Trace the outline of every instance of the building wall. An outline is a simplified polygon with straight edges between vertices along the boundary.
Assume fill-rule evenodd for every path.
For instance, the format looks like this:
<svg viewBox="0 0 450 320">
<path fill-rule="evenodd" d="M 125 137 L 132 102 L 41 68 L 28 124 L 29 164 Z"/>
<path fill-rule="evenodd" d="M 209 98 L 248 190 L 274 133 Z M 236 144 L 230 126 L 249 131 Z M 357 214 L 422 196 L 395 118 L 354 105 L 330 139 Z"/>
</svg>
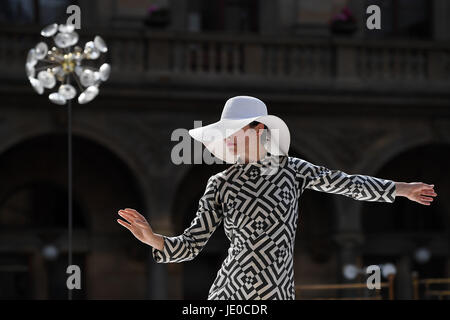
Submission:
<svg viewBox="0 0 450 320">
<path fill-rule="evenodd" d="M 442 41 L 448 32 L 445 16 L 433 10 L 433 37 L 425 42 L 407 39 L 366 41 L 366 33 L 360 19 L 357 32 L 350 37 L 332 38 L 328 28 L 329 18 L 347 3 L 362 18 L 364 7 L 354 1 L 259 1 L 258 29 L 233 36 L 234 29 L 217 30 L 212 36 L 208 30 L 196 30 L 189 22 L 201 6 L 201 0 L 194 3 L 180 0 L 153 2 L 171 9 L 171 22 L 167 29 L 143 29 L 142 22 L 149 1 L 102 1 L 94 2 L 79 1 L 89 32 L 103 33 L 110 47 L 109 58 L 114 69 L 110 80 L 102 86 L 100 96 L 90 105 L 73 105 L 73 133 L 81 147 L 74 153 L 80 170 L 74 170 L 74 183 L 89 221 L 75 242 L 77 251 L 85 255 L 86 299 L 204 298 L 226 250 L 227 242 L 222 232 L 218 231 L 195 261 L 184 264 L 155 264 L 150 255 L 150 250 L 115 222 L 117 209 L 133 206 L 147 217 L 156 233 L 178 235 L 195 215 L 196 204 L 209 176 L 222 168 L 205 165 L 176 165 L 171 162 L 171 151 L 177 141 L 171 141 L 172 132 L 179 128 L 191 129 L 197 119 L 205 124 L 217 121 L 226 99 L 236 95 L 254 95 L 265 101 L 270 112 L 286 120 L 292 135 L 291 154 L 330 168 L 400 181 L 424 180 L 436 184 L 438 193 L 449 189 L 447 171 L 427 176 L 426 154 L 416 153 L 409 163 L 396 161 L 404 154 L 429 145 L 446 156 L 436 157 L 436 164 L 445 168 L 450 135 L 448 82 L 450 78 L 448 44 Z M 390 212 L 404 216 L 406 199 L 400 198 L 393 204 L 367 204 L 340 196 L 307 191 L 300 201 L 300 223 L 296 240 L 295 275 L 297 284 L 347 282 L 342 276 L 342 267 L 349 263 L 364 264 L 375 259 L 394 259 L 400 269 L 397 297 L 408 298 L 412 292 L 407 278 L 414 267 L 412 259 L 417 237 L 431 238 L 433 255 L 443 260 L 435 276 L 449 276 L 448 243 L 443 245 L 441 236 L 418 234 L 416 238 L 401 234 L 390 243 L 373 247 L 372 236 L 363 227 L 364 214 L 375 215 Z M 46 95 L 38 96 L 30 87 L 22 73 L 27 50 L 39 39 L 35 35 L 39 27 L 1 28 L 0 95 L 0 159 L 6 159 L 7 151 L 31 139 L 66 134 L 66 109 L 49 104 Z M 41 252 L 43 241 L 31 237 L 22 245 L 12 231 L 0 235 L 0 255 L 23 253 L 32 257 L 31 272 L 35 290 L 32 297 L 48 297 L 45 263 Z M 7 182 L 0 187 L 0 203 L 11 191 L 8 186 L 23 179 L 25 173 L 15 170 L 4 170 Z M 449 234 L 448 205 L 443 195 L 434 204 L 446 225 L 444 236 Z M 28 154 L 45 163 L 50 155 L 27 150 Z M 205 60 L 209 51 L 216 44 L 218 56 L 212 60 Z M 61 166 L 58 180 L 63 193 L 65 169 Z M 65 253 L 65 234 L 61 233 L 57 243 Z M 188 279 L 205 279 L 194 290 Z M 450 9 L 442 1 L 436 0 L 433 8 Z M 230 72 L 216 71 L 212 66 L 230 66 Z M 16 166 L 27 164 L 23 156 L 17 158 Z M 63 160 L 64 139 L 57 146 Z M 203 64 L 208 68 L 202 71 L 195 67 Z M 0 205 L 0 217 L 6 212 Z"/>
</svg>

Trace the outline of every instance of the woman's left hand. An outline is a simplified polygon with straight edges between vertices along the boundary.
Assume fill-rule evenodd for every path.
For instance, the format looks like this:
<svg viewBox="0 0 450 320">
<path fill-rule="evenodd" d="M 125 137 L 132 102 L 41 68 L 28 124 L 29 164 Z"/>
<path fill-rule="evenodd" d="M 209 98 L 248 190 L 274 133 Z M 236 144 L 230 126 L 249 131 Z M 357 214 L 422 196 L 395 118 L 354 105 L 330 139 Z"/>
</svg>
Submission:
<svg viewBox="0 0 450 320">
<path fill-rule="evenodd" d="M 129 208 L 117 211 L 122 218 L 127 221 L 120 220 L 122 219 L 117 219 L 117 222 L 132 232 L 133 235 L 140 241 L 149 245 L 152 245 L 152 241 L 154 238 L 154 234 L 152 229 L 150 225 L 147 221 L 144 216 L 143 216 L 136 210 Z"/>
<path fill-rule="evenodd" d="M 434 190 L 434 184 L 431 185 L 420 182 L 405 183 L 403 182 L 396 182 L 396 196 L 403 196 L 407 198 L 412 201 L 414 201 L 424 205 L 430 205 L 434 199 L 432 198 L 438 195 Z"/>
</svg>

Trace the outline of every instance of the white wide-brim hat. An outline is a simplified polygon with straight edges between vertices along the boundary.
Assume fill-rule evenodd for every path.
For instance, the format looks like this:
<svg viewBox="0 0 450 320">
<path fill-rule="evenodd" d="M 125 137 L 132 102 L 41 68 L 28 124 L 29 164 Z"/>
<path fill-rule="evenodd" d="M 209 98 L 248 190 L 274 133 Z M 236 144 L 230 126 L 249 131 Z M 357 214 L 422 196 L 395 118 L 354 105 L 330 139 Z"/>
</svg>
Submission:
<svg viewBox="0 0 450 320">
<path fill-rule="evenodd" d="M 228 163 L 235 163 L 238 156 L 230 152 L 226 144 L 225 139 L 232 135 L 253 121 L 257 121 L 266 125 L 269 131 L 269 139 L 265 149 L 272 155 L 288 155 L 290 144 L 290 132 L 285 122 L 277 116 L 272 115 L 268 115 L 266 105 L 260 99 L 249 96 L 235 96 L 226 101 L 220 120 L 211 124 L 189 130 L 189 134 L 196 140 L 202 142 L 209 151 L 216 157 Z"/>
</svg>

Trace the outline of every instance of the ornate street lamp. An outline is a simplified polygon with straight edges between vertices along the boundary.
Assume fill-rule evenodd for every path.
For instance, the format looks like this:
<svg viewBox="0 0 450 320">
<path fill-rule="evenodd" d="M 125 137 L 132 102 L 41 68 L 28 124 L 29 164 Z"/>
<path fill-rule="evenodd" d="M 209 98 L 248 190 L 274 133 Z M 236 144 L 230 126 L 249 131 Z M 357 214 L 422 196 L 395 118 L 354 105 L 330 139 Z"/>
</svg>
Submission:
<svg viewBox="0 0 450 320">
<path fill-rule="evenodd" d="M 48 46 L 44 41 L 40 42 L 33 48 L 29 50 L 25 67 L 28 78 L 32 86 L 38 94 L 43 94 L 45 88 L 50 89 L 54 88 L 59 80 L 60 84 L 56 92 L 50 93 L 49 97 L 50 101 L 56 104 L 63 105 L 70 101 L 77 96 L 77 91 L 70 81 L 73 80 L 80 90 L 80 94 L 77 99 L 79 104 L 84 104 L 90 102 L 98 95 L 100 83 L 107 80 L 110 74 L 111 68 L 108 63 L 104 63 L 97 69 L 88 63 L 99 58 L 102 53 L 106 53 L 108 49 L 104 41 L 100 36 L 96 36 L 93 41 L 87 42 L 84 47 L 76 46 L 79 38 L 78 34 L 74 30 L 74 26 L 55 23 L 46 27 L 41 31 L 41 35 L 48 38 L 52 36 L 55 44 L 50 50 Z"/>
<path fill-rule="evenodd" d="M 102 54 L 108 51 L 105 41 L 99 36 L 95 36 L 94 40 L 85 43 L 84 47 L 77 46 L 79 38 L 74 26 L 69 24 L 59 24 L 54 23 L 44 28 L 41 32 L 41 36 L 48 38 L 52 37 L 55 45 L 50 49 L 46 42 L 42 41 L 28 51 L 25 67 L 28 78 L 35 91 L 39 94 L 43 94 L 45 89 L 53 89 L 57 86 L 57 90 L 49 94 L 49 101 L 59 105 L 67 104 L 68 130 L 68 264 L 72 266 L 72 100 L 78 95 L 77 100 L 79 104 L 85 104 L 93 100 L 99 94 L 99 85 L 110 77 L 111 66 L 107 63 L 103 63 L 99 68 L 95 67 L 95 63 Z M 72 300 L 72 291 L 68 290 L 68 299 Z"/>
</svg>

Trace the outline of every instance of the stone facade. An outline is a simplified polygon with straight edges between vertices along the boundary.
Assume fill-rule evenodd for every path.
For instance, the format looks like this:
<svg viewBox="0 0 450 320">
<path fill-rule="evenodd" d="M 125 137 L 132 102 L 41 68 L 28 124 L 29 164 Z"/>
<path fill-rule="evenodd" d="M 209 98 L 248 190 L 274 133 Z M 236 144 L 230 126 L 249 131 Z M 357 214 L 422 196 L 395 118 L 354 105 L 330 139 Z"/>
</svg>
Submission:
<svg viewBox="0 0 450 320">
<path fill-rule="evenodd" d="M 362 264 L 382 256 L 379 263 L 398 262 L 399 284 L 395 295 L 400 298 L 411 297 L 408 276 L 413 269 L 411 255 L 420 238 L 429 244 L 436 264 L 423 270 L 436 270 L 435 277 L 450 277 L 448 237 L 450 231 L 447 170 L 436 176 L 428 174 L 423 164 L 428 155 L 418 152 L 425 146 L 445 156 L 434 159 L 437 167 L 447 165 L 450 142 L 449 92 L 450 58 L 447 44 L 442 42 L 448 27 L 440 14 L 434 15 L 435 35 L 426 42 L 404 40 L 400 43 L 389 41 L 367 42 L 359 31 L 350 39 L 327 38 L 323 41 L 295 33 L 303 15 L 289 16 L 289 8 L 310 8 L 310 1 L 259 1 L 260 34 L 238 36 L 200 34 L 185 34 L 187 15 L 192 8 L 183 0 L 168 1 L 173 20 L 167 30 L 143 30 L 144 37 L 121 29 L 105 31 L 113 73 L 93 103 L 73 106 L 74 164 L 74 202 L 80 208 L 76 211 L 84 220 L 74 234 L 74 250 L 83 261 L 86 290 L 80 298 L 147 299 L 204 298 L 229 245 L 221 229 L 215 233 L 203 252 L 194 262 L 167 265 L 157 264 L 150 258 L 150 249 L 136 240 L 116 223 L 117 210 L 127 207 L 135 208 L 147 217 L 156 233 L 171 235 L 180 234 L 194 216 L 197 202 L 204 189 L 207 178 L 225 166 L 175 165 L 171 162 L 172 132 L 178 128 L 192 128 L 195 120 L 210 123 L 218 120 L 225 100 L 235 95 L 254 95 L 265 101 L 270 112 L 286 120 L 292 135 L 291 154 L 330 168 L 400 181 L 420 181 L 434 183 L 439 196 L 433 208 L 445 225 L 443 232 L 403 233 L 403 240 L 392 240 L 393 251 L 370 245 L 371 236 L 383 238 L 383 224 L 375 234 L 368 234 L 363 225 L 364 215 L 391 210 L 393 214 L 405 210 L 406 199 L 400 198 L 390 207 L 384 204 L 372 205 L 337 196 L 308 191 L 302 199 L 296 254 L 296 282 L 304 284 L 345 282 L 340 269 L 347 263 Z M 26 81 L 23 66 L 27 50 L 37 41 L 38 28 L 21 27 L 0 29 L 0 96 L 0 175 L 5 182 L 0 185 L 0 240 L 0 256 L 28 256 L 30 260 L 28 286 L 34 288 L 31 298 L 52 298 L 49 292 L 64 293 L 62 289 L 50 289 L 53 279 L 48 272 L 50 264 L 42 258 L 41 247 L 49 241 L 41 229 L 14 229 L 7 215 L 17 210 L 29 211 L 33 203 L 13 196 L 16 189 L 32 183 L 44 186 L 45 181 L 64 191 L 67 183 L 65 162 L 66 108 L 49 103 L 46 96 L 36 95 Z M 116 22 L 122 8 L 132 2 L 105 1 L 80 1 L 82 9 L 89 8 L 85 22 L 93 33 Z M 321 1 L 315 20 L 328 15 L 343 1 Z M 66 233 L 55 226 L 55 236 L 50 238 L 63 254 L 67 250 Z M 405 163 L 398 163 L 403 155 L 416 150 L 416 157 Z M 409 174 L 395 174 L 403 168 L 410 169 Z M 140 11 L 135 7 L 123 13 L 132 14 Z M 443 1 L 435 0 L 436 4 L 449 9 Z M 349 1 L 350 7 L 359 8 L 355 2 Z M 422 208 L 423 215 L 427 216 L 428 208 Z M 67 214 L 55 211 L 50 214 Z"/>
</svg>

